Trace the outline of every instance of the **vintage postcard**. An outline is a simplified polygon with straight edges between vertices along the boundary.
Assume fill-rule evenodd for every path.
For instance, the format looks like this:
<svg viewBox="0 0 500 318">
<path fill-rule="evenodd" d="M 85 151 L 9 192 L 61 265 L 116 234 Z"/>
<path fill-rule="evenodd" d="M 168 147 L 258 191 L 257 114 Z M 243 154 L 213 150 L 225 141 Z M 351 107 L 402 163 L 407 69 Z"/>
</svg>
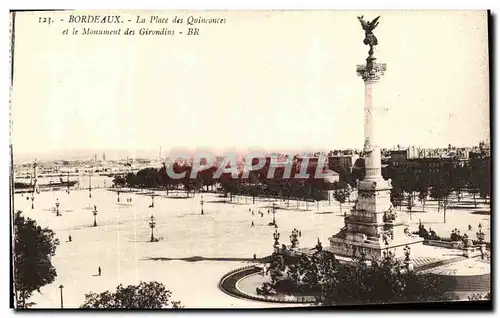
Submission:
<svg viewBox="0 0 500 318">
<path fill-rule="evenodd" d="M 11 88 L 10 103 L 11 177 L 12 307 L 18 309 L 191 309 L 335 307 L 392 304 L 451 302 L 450 307 L 468 304 L 491 306 L 491 199 L 489 13 L 485 11 L 230 11 L 59 11 L 11 11 Z"/>
</svg>

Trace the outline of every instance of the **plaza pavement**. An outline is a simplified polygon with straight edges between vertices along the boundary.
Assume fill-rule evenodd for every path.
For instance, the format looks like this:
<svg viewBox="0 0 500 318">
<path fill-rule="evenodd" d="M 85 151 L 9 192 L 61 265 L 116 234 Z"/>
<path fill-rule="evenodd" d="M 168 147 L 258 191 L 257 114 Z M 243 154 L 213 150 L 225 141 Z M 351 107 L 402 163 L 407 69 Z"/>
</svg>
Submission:
<svg viewBox="0 0 500 318">
<path fill-rule="evenodd" d="M 85 293 L 112 290 L 119 284 L 135 284 L 141 281 L 157 280 L 165 284 L 172 292 L 172 300 L 180 300 L 187 308 L 257 308 L 282 306 L 286 305 L 255 302 L 232 297 L 219 290 L 218 285 L 220 278 L 229 271 L 249 264 L 254 252 L 259 259 L 272 253 L 274 227 L 268 225 L 272 220 L 272 214 L 266 214 L 271 203 L 258 200 L 253 205 L 251 198 L 239 198 L 236 204 L 216 202 L 222 200 L 214 194 L 204 193 L 204 215 L 200 214 L 201 193 L 190 199 L 155 197 L 155 208 L 147 208 L 151 203 L 151 196 L 122 193 L 118 204 L 116 193 L 102 189 L 93 189 L 91 199 L 86 190 L 75 190 L 67 194 L 63 191 L 42 192 L 36 196 L 34 210 L 26 196 L 15 195 L 14 208 L 34 219 L 41 225 L 52 228 L 61 242 L 53 259 L 58 275 L 53 283 L 42 288 L 40 293 L 35 292 L 30 301 L 36 303 L 33 308 L 60 308 L 60 284 L 64 285 L 64 308 L 77 308 L 83 303 Z M 325 246 L 329 237 L 343 227 L 343 215 L 333 199 L 330 206 L 328 201 L 321 202 L 318 209 L 316 203 L 309 203 L 307 212 L 303 201 L 297 211 L 295 201 L 291 201 L 288 209 L 278 209 L 276 215 L 281 244 L 289 244 L 289 236 L 294 228 L 300 229 L 302 233 L 300 240 L 301 247 L 316 245 L 318 236 Z M 429 201 L 425 212 L 412 212 L 411 231 L 417 230 L 419 218 L 442 235 L 454 228 L 465 230 L 469 224 L 476 225 L 480 222 L 489 239 L 489 215 L 469 213 L 467 209 L 448 210 L 447 215 L 447 224 L 442 224 L 442 213 L 437 213 L 434 203 Z M 155 237 L 160 238 L 160 242 L 150 243 L 150 231 L 148 222 L 152 213 L 156 219 Z M 93 227 L 92 205 L 98 206 L 97 227 Z M 57 217 L 53 207 L 58 197 L 62 216 Z M 98 266 L 102 267 L 102 276 L 96 276 Z M 349 210 L 349 204 L 345 203 L 342 209 Z M 72 235 L 72 243 L 67 242 L 68 235 Z M 128 197 L 133 198 L 131 203 L 125 202 Z M 283 202 L 277 202 L 283 208 L 287 207 Z M 258 209 L 265 214 L 262 218 L 258 213 Z M 249 212 L 249 208 L 255 211 L 254 216 Z M 99 183 L 93 179 L 93 186 Z M 250 226 L 253 220 L 256 226 Z"/>
</svg>

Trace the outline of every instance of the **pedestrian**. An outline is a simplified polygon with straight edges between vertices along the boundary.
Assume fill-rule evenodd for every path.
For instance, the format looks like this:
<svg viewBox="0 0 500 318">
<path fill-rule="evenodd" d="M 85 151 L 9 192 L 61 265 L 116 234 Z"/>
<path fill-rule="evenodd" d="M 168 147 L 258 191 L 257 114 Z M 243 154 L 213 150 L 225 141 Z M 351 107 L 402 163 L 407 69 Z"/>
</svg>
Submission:
<svg viewBox="0 0 500 318">
<path fill-rule="evenodd" d="M 252 215 L 254 215 L 254 211 L 252 209 Z"/>
<path fill-rule="evenodd" d="M 254 221 L 252 221 L 251 226 L 252 227 L 254 227 Z"/>
<path fill-rule="evenodd" d="M 68 241 L 71 242 L 72 242 L 72 237 L 70 234 L 68 237 Z"/>
<path fill-rule="evenodd" d="M 301 237 L 301 230 L 298 231 L 299 237 Z"/>
<path fill-rule="evenodd" d="M 256 261 L 256 254 L 254 252 L 253 257 L 254 261 Z"/>
<path fill-rule="evenodd" d="M 268 208 L 267 213 L 268 211 L 268 216 L 270 214 L 270 210 Z"/>
<path fill-rule="evenodd" d="M 472 227 L 469 223 L 468 228 L 468 230 L 471 231 L 472 229 Z"/>
<path fill-rule="evenodd" d="M 101 276 L 102 271 L 100 265 L 98 268 L 98 276 Z"/>
</svg>

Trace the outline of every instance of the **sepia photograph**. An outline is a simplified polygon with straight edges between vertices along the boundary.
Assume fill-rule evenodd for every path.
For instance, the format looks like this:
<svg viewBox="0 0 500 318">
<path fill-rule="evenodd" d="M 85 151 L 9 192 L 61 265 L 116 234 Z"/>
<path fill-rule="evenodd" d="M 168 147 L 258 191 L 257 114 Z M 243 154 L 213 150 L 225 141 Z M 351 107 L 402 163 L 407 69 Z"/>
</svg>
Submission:
<svg viewBox="0 0 500 318">
<path fill-rule="evenodd" d="M 443 304 L 450 309 L 471 305 L 491 308 L 492 218 L 490 123 L 491 12 L 484 10 L 453 11 L 283 10 L 18 10 L 9 12 L 10 24 L 10 306 L 17 310 L 60 309 L 298 309 L 408 306 L 412 308 Z"/>
</svg>

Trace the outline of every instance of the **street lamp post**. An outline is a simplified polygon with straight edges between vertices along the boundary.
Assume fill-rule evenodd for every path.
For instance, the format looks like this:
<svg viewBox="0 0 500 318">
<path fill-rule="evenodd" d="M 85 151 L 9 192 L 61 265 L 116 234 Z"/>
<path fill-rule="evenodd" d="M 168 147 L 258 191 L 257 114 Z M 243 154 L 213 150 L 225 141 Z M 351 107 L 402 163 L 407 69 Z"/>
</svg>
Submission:
<svg viewBox="0 0 500 318">
<path fill-rule="evenodd" d="M 60 204 L 58 200 L 58 199 L 57 197 L 55 205 L 56 207 L 56 216 L 60 216 L 61 215 L 59 209 Z"/>
<path fill-rule="evenodd" d="M 204 215 L 203 207 L 204 203 L 203 196 L 202 194 L 200 203 L 201 207 L 201 215 Z"/>
<path fill-rule="evenodd" d="M 483 244 L 484 238 L 485 238 L 485 234 L 482 231 L 482 227 L 483 227 L 481 223 L 479 223 L 478 226 L 478 232 L 476 234 L 477 239 L 479 243 L 479 244 Z"/>
<path fill-rule="evenodd" d="M 94 218 L 94 222 L 93 226 L 95 227 L 97 226 L 96 217 L 98 213 L 96 206 L 97 205 L 94 205 L 94 209 L 92 213 L 93 213 Z"/>
<path fill-rule="evenodd" d="M 120 192 L 121 191 L 117 190 L 117 201 L 119 204 L 120 200 Z"/>
<path fill-rule="evenodd" d="M 149 225 L 151 229 L 151 242 L 154 242 L 155 238 L 154 240 L 154 229 L 156 225 L 155 219 L 154 215 L 151 215 L 149 223 Z"/>
<path fill-rule="evenodd" d="M 60 304 L 62 310 L 63 308 L 63 290 L 64 286 L 62 284 L 59 286 L 60 292 Z"/>
<path fill-rule="evenodd" d="M 92 198 L 92 188 L 91 179 L 91 175 L 89 171 L 89 198 Z"/>
<path fill-rule="evenodd" d="M 408 245 L 406 245 L 403 250 L 404 250 L 405 259 L 404 262 L 408 271 L 413 271 L 414 267 L 414 262 L 410 259 L 410 255 L 411 249 Z"/>
<path fill-rule="evenodd" d="M 274 244 L 275 246 L 279 246 L 279 242 L 280 234 L 276 228 L 274 234 L 273 232 Z"/>
<path fill-rule="evenodd" d="M 34 196 L 34 192 L 32 192 L 31 199 L 32 202 L 31 209 L 34 209 L 34 200 L 35 200 Z"/>
<path fill-rule="evenodd" d="M 276 228 L 274 234 L 273 232 L 274 243 L 273 248 L 274 246 L 274 252 L 277 253 L 279 252 L 279 246 L 280 248 L 279 242 L 280 234 Z"/>
<path fill-rule="evenodd" d="M 410 259 L 411 248 L 407 245 L 406 245 L 403 250 L 404 250 L 405 260 L 405 261 L 409 261 Z"/>
<path fill-rule="evenodd" d="M 152 201 L 151 206 L 153 209 L 154 205 L 154 194 L 152 194 L 151 197 Z"/>
<path fill-rule="evenodd" d="M 294 228 L 291 235 L 290 234 L 290 239 L 292 246 L 291 244 L 291 248 L 297 248 L 298 246 L 299 241 L 298 240 L 298 230 L 295 228 Z"/>
</svg>

